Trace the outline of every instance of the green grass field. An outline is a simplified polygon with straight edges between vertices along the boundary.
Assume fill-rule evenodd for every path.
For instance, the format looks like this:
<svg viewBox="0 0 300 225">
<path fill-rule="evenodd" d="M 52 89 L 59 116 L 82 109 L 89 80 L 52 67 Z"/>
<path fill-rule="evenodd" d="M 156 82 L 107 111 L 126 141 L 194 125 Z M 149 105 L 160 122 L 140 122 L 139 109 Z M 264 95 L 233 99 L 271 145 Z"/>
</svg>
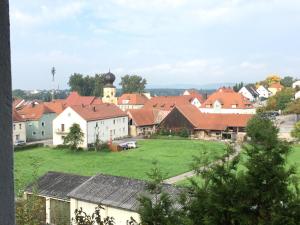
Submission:
<svg viewBox="0 0 300 225">
<path fill-rule="evenodd" d="M 48 171 L 55 171 L 71 173 L 83 175 L 94 175 L 98 173 L 103 173 L 107 174 L 124 176 L 142 179 L 148 179 L 146 174 L 153 166 L 153 161 L 157 161 L 163 173 L 167 173 L 166 178 L 174 176 L 191 170 L 191 164 L 194 156 L 198 155 L 205 149 L 210 153 L 209 155 L 212 160 L 216 157 L 221 156 L 225 151 L 225 145 L 221 143 L 200 141 L 184 140 L 142 140 L 138 142 L 139 147 L 136 149 L 116 153 L 108 152 L 73 152 L 69 150 L 63 150 L 47 148 L 38 148 L 30 150 L 15 152 L 15 168 L 16 190 L 20 194 L 24 187 L 34 180 L 38 176 L 42 175 Z"/>
<path fill-rule="evenodd" d="M 291 152 L 290 153 L 287 158 L 287 166 L 295 166 L 297 169 L 297 173 L 300 178 L 300 145 L 294 145 Z M 177 183 L 176 184 L 176 185 L 181 186 L 189 186 L 190 184 L 189 178 L 185 180 L 181 181 Z M 242 165 L 239 165 L 238 169 L 241 170 L 247 169 Z M 198 182 L 202 182 L 201 178 L 195 177 L 197 178 L 193 178 Z M 244 155 L 241 159 L 241 164 L 246 160 Z"/>
</svg>

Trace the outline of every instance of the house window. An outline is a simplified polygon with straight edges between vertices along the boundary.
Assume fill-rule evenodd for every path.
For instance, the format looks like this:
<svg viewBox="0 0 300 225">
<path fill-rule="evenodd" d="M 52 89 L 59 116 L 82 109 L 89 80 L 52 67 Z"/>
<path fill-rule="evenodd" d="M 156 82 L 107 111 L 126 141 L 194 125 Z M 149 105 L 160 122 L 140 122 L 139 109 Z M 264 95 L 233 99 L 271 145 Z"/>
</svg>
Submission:
<svg viewBox="0 0 300 225">
<path fill-rule="evenodd" d="M 113 121 L 113 124 L 115 124 L 116 120 L 115 122 L 115 118 Z"/>
<path fill-rule="evenodd" d="M 33 130 L 32 135 L 36 135 L 36 132 L 34 131 Z"/>
<path fill-rule="evenodd" d="M 41 132 L 42 136 L 44 136 L 44 131 Z"/>
<path fill-rule="evenodd" d="M 65 136 L 61 136 L 61 139 L 64 140 L 65 138 Z"/>
<path fill-rule="evenodd" d="M 115 133 L 115 128 L 113 131 L 114 136 L 116 132 Z"/>
<path fill-rule="evenodd" d="M 13 128 L 14 131 L 16 129 L 16 125 L 14 123 Z"/>
<path fill-rule="evenodd" d="M 98 122 L 96 122 L 96 127 L 95 125 L 96 129 L 98 126 Z"/>
<path fill-rule="evenodd" d="M 232 105 L 232 108 L 237 108 L 237 105 Z"/>
<path fill-rule="evenodd" d="M 125 132 L 125 128 L 123 128 L 123 132 Z"/>
<path fill-rule="evenodd" d="M 125 118 L 123 118 L 123 123 L 125 123 Z"/>
<path fill-rule="evenodd" d="M 71 117 L 71 113 L 68 113 L 68 117 Z"/>
<path fill-rule="evenodd" d="M 43 128 L 45 126 L 45 122 L 43 122 L 41 124 Z"/>
<path fill-rule="evenodd" d="M 20 139 L 20 135 L 16 135 L 16 141 L 19 141 Z"/>
<path fill-rule="evenodd" d="M 22 124 L 19 124 L 19 129 L 22 129 Z"/>
<path fill-rule="evenodd" d="M 61 131 L 64 132 L 65 130 L 65 125 L 63 124 L 61 124 Z"/>
</svg>

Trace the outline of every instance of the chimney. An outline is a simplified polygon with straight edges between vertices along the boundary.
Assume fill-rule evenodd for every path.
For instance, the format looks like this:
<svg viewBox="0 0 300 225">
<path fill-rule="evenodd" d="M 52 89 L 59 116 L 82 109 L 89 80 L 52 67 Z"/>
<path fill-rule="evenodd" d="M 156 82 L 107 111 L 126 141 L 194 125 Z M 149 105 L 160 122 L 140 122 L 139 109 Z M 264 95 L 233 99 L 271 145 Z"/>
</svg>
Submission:
<svg viewBox="0 0 300 225">
<path fill-rule="evenodd" d="M 93 106 L 93 111 L 96 112 L 96 108 L 97 107 Z"/>
<path fill-rule="evenodd" d="M 32 103 L 31 101 L 31 105 L 33 109 L 35 106 L 34 100 Z"/>
</svg>

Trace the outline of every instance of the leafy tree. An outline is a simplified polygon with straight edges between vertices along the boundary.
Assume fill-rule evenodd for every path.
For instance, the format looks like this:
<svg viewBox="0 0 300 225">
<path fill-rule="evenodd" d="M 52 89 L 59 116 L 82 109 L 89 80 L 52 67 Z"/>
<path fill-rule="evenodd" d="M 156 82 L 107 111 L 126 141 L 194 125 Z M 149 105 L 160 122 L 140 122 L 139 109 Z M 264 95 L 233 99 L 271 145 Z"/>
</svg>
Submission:
<svg viewBox="0 0 300 225">
<path fill-rule="evenodd" d="M 102 218 L 100 214 L 100 210 L 105 209 L 100 205 L 95 208 L 95 212 L 91 215 L 89 215 L 85 212 L 84 212 L 82 208 L 78 209 L 75 210 L 75 217 L 71 219 L 75 225 L 115 225 L 114 218 L 110 217 L 107 217 L 103 219 Z"/>
<path fill-rule="evenodd" d="M 281 78 L 281 77 L 275 74 L 271 74 L 273 75 L 269 75 L 266 79 L 267 80 L 265 80 L 268 85 L 268 86 L 274 83 L 276 83 L 280 82 Z"/>
<path fill-rule="evenodd" d="M 147 188 L 149 192 L 153 198 L 147 195 L 141 196 L 139 200 L 140 202 L 140 206 L 138 212 L 140 215 L 141 221 L 141 225 L 171 225 L 178 224 L 178 225 L 182 224 L 177 210 L 175 209 L 174 204 L 175 203 L 168 193 L 163 192 L 163 179 L 164 177 L 159 168 L 158 168 L 156 162 L 154 167 L 148 175 L 151 180 L 148 184 Z"/>
<path fill-rule="evenodd" d="M 80 125 L 75 123 L 70 127 L 70 130 L 68 134 L 64 139 L 64 144 L 69 145 L 72 150 L 77 150 L 79 145 L 83 142 L 84 134 L 81 130 Z"/>
<path fill-rule="evenodd" d="M 268 99 L 266 109 L 269 110 L 284 110 L 293 99 L 294 97 L 295 90 L 291 88 L 285 88 L 281 91 L 276 93 L 277 94 L 273 96 Z"/>
<path fill-rule="evenodd" d="M 294 127 L 291 133 L 292 137 L 294 137 L 299 140 L 300 140 L 300 121 L 298 121 L 294 126 Z"/>
<path fill-rule="evenodd" d="M 27 94 L 26 93 L 24 90 L 18 89 L 16 89 L 12 91 L 12 96 L 16 98 L 26 99 Z"/>
<path fill-rule="evenodd" d="M 298 100 L 295 100 L 291 102 L 288 104 L 287 105 L 287 106 L 284 112 L 287 114 L 300 114 L 300 99 L 296 99 Z"/>
<path fill-rule="evenodd" d="M 292 85 L 295 80 L 293 77 L 289 76 L 285 76 L 281 81 L 280 79 L 280 83 L 285 87 L 292 87 Z"/>
<path fill-rule="evenodd" d="M 237 83 L 233 86 L 233 90 L 236 92 L 238 92 L 244 85 L 244 83 L 242 82 L 238 83 Z"/>
<path fill-rule="evenodd" d="M 122 88 L 122 92 L 125 93 L 136 93 L 134 92 L 140 93 L 144 92 L 145 88 L 145 87 L 147 83 L 146 79 L 144 79 L 140 76 L 136 75 L 126 75 L 121 78 L 120 86 L 121 84 Z"/>
<path fill-rule="evenodd" d="M 105 74 L 95 74 L 95 76 L 83 76 L 82 74 L 74 73 L 74 74 L 70 76 L 69 81 L 68 83 L 71 89 L 71 91 L 77 91 L 80 95 L 85 96 L 99 96 L 97 97 L 103 96 L 104 78 Z"/>
</svg>

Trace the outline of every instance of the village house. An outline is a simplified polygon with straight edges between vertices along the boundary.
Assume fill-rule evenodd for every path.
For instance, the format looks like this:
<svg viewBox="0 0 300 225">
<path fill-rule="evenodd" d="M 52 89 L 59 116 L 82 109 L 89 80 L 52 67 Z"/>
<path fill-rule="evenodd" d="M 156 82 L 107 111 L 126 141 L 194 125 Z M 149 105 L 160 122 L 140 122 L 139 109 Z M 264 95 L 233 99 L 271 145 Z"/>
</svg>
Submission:
<svg viewBox="0 0 300 225">
<path fill-rule="evenodd" d="M 100 141 L 105 142 L 126 137 L 128 136 L 128 117 L 126 113 L 121 110 L 114 104 L 102 103 L 104 104 L 86 106 L 82 105 L 72 106 L 67 107 L 64 111 L 55 118 L 53 122 L 53 142 L 54 146 L 63 144 L 64 138 L 68 133 L 70 128 L 74 123 L 79 124 L 81 129 L 84 134 L 84 138 L 83 143 L 81 143 L 80 147 L 87 148 L 91 145 L 93 145 L 98 138 Z"/>
<path fill-rule="evenodd" d="M 236 93 L 233 89 L 229 88 L 220 88 L 209 96 L 207 100 L 204 102 L 200 108 L 200 111 L 204 113 L 210 113 L 231 114 L 254 114 L 257 112 L 256 111 L 254 107 L 250 101 L 241 94 L 240 93 Z"/>
<path fill-rule="evenodd" d="M 14 144 L 18 144 L 19 141 L 26 142 L 26 123 L 25 119 L 22 118 L 14 108 L 13 111 L 13 116 L 12 114 L 13 120 L 13 142 Z"/>
<path fill-rule="evenodd" d="M 128 224 L 128 221 L 132 218 L 139 222 L 140 222 L 140 217 L 138 213 L 139 203 L 139 197 L 145 194 L 150 195 L 147 191 L 147 182 L 130 178 L 100 174 L 91 177 L 81 176 L 70 174 L 55 172 L 49 172 L 37 180 L 36 184 L 30 185 L 26 190 L 24 194 L 25 198 L 33 194 L 33 192 L 37 194 L 45 204 L 45 213 L 44 217 L 46 222 L 54 225 L 69 224 L 75 216 L 74 211 L 81 208 L 89 215 L 91 215 L 95 212 L 95 208 L 100 205 L 104 208 L 99 211 L 102 218 L 109 217 L 113 217 L 116 225 Z M 174 199 L 180 195 L 180 189 L 164 183 L 163 187 L 163 191 L 169 194 Z"/>
<path fill-rule="evenodd" d="M 25 122 L 26 120 L 26 138 L 28 142 L 33 141 L 38 141 L 43 140 L 52 139 L 52 122 L 55 117 L 56 117 L 56 113 L 50 109 L 44 104 L 43 103 L 37 104 L 36 105 L 33 101 L 32 104 L 24 106 L 22 109 L 17 111 L 18 113 Z"/>
<path fill-rule="evenodd" d="M 279 83 L 281 82 L 276 82 L 278 83 L 274 83 L 269 86 L 268 89 L 271 93 L 272 96 L 276 94 L 276 93 L 281 91 L 284 87 Z"/>
<path fill-rule="evenodd" d="M 259 97 L 259 93 L 258 93 L 253 85 L 247 85 L 243 87 L 239 90 L 240 95 L 241 94 L 245 97 L 252 102 L 255 102 Z"/>
<path fill-rule="evenodd" d="M 145 103 L 149 100 L 144 94 L 138 93 L 127 93 L 129 94 L 124 94 L 118 98 L 118 106 L 121 110 L 125 111 L 131 109 L 140 109 L 144 107 Z"/>
<path fill-rule="evenodd" d="M 127 111 L 127 113 L 129 117 L 129 132 L 130 136 L 134 137 L 139 136 L 145 136 L 154 134 L 157 130 L 157 128 L 160 123 L 165 117 L 169 112 L 169 111 L 162 110 L 149 108 L 150 109 L 144 108 L 142 109 L 132 109 Z"/>
<path fill-rule="evenodd" d="M 193 98 L 191 102 L 191 104 L 196 106 L 196 107 L 200 108 L 203 102 L 204 102 L 204 98 L 198 91 L 194 89 L 192 89 L 184 91 L 183 95 L 185 96 L 189 96 Z"/>
<path fill-rule="evenodd" d="M 256 88 L 257 93 L 258 91 L 259 97 L 261 100 L 268 99 L 270 97 L 272 93 L 264 86 L 263 85 L 259 85 L 257 89 Z"/>
<path fill-rule="evenodd" d="M 292 85 L 292 88 L 296 89 L 297 87 L 300 88 L 300 80 L 295 81 Z"/>
<path fill-rule="evenodd" d="M 230 139 L 235 140 L 242 141 L 245 136 L 245 128 L 249 119 L 254 115 L 250 114 L 224 114 L 202 113 L 194 106 L 190 105 L 183 106 L 176 106 L 165 118 L 160 124 L 159 129 L 178 132 L 183 129 L 187 130 L 193 138 L 206 139 Z"/>
</svg>

